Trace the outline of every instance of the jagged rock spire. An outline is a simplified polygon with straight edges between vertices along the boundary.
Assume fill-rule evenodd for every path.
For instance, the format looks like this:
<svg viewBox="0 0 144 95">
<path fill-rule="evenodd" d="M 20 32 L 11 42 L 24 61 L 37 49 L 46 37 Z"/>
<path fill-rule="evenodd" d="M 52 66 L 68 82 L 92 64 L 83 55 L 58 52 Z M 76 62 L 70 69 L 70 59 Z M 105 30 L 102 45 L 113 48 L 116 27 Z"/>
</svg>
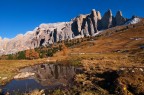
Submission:
<svg viewBox="0 0 144 95">
<path fill-rule="evenodd" d="M 117 26 L 118 25 L 123 25 L 126 21 L 126 19 L 122 16 L 122 12 L 120 11 L 119 10 L 116 14 L 115 21 Z"/>
<path fill-rule="evenodd" d="M 97 12 L 97 19 L 100 20 L 101 20 L 102 16 L 101 18 L 101 14 L 98 10 Z"/>
<path fill-rule="evenodd" d="M 90 27 L 89 25 L 90 29 L 89 34 L 91 35 L 95 35 L 93 34 L 95 33 L 93 24 L 91 18 L 88 18 L 89 23 Z"/>
<path fill-rule="evenodd" d="M 84 34 L 85 36 L 89 36 L 88 28 L 88 24 L 87 21 L 86 21 L 84 29 Z"/>
<path fill-rule="evenodd" d="M 95 9 L 92 9 L 92 11 L 91 11 L 91 20 L 90 21 L 92 21 L 92 23 L 90 23 L 91 26 L 89 27 L 94 28 L 94 33 L 96 33 L 97 32 L 97 14 Z M 91 29 L 92 31 L 93 29 Z M 94 26 L 92 27 L 92 26 Z M 93 24 L 93 25 L 92 25 Z"/>
<path fill-rule="evenodd" d="M 109 9 L 104 15 L 102 18 L 101 23 L 103 29 L 105 29 L 109 28 L 113 26 L 112 23 L 112 11 Z"/>
</svg>

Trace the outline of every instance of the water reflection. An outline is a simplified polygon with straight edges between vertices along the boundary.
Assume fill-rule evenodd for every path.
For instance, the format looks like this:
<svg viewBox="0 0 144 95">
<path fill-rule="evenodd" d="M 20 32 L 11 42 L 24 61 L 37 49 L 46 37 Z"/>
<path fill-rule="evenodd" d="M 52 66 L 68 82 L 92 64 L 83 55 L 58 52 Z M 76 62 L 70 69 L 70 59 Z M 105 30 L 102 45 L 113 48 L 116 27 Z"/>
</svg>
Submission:
<svg viewBox="0 0 144 95">
<path fill-rule="evenodd" d="M 17 90 L 23 92 L 21 91 L 25 92 L 26 90 L 26 88 L 30 89 L 34 89 L 38 88 L 38 89 L 40 88 L 45 89 L 43 88 L 48 89 L 55 88 L 59 86 L 65 86 L 69 84 L 70 83 L 71 83 L 73 76 L 74 78 L 75 72 L 75 67 L 73 66 L 69 66 L 71 65 L 66 66 L 55 64 L 41 64 L 43 65 L 39 65 L 27 67 L 20 70 L 20 72 L 30 72 L 35 73 L 35 76 L 27 78 L 28 79 L 18 80 L 12 80 L 12 82 L 11 82 L 4 87 L 3 89 L 7 89 L 7 91 L 11 92 L 13 90 Z M 25 83 L 28 83 L 27 87 L 25 85 Z"/>
<path fill-rule="evenodd" d="M 62 84 L 66 85 L 75 74 L 75 68 L 72 66 L 65 66 L 54 64 L 55 65 L 51 64 L 42 64 L 44 65 L 39 65 L 25 68 L 20 71 L 23 72 L 27 71 L 34 72 L 35 74 L 35 75 L 34 79 L 43 86 L 46 86 L 58 84 Z"/>
</svg>

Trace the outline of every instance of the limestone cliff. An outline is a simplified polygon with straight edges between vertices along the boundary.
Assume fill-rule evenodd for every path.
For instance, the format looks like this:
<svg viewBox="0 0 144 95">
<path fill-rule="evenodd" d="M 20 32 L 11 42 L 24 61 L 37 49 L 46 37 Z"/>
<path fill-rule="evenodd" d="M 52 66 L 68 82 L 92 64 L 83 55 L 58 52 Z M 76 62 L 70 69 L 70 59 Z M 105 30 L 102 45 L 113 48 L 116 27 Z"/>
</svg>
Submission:
<svg viewBox="0 0 144 95">
<path fill-rule="evenodd" d="M 48 45 L 64 40 L 72 39 L 80 37 L 89 36 L 94 36 L 99 31 L 113 27 L 118 25 L 122 25 L 126 23 L 130 24 L 134 24 L 131 22 L 135 22 L 141 21 L 136 18 L 133 18 L 128 21 L 128 23 L 127 20 L 127 19 L 122 16 L 122 12 L 120 11 L 118 11 L 115 17 L 112 15 L 112 11 L 110 10 L 108 10 L 102 17 L 100 12 L 95 10 L 96 9 L 92 9 L 91 13 L 89 14 L 84 15 L 82 14 L 73 19 L 69 22 L 62 22 L 56 23 L 42 24 L 37 27 L 32 31 L 30 31 L 23 35 L 24 34 L 21 34 L 12 39 L 4 39 L 0 38 L 0 54 L 9 54 L 16 53 L 16 52 L 24 50 Z"/>
</svg>

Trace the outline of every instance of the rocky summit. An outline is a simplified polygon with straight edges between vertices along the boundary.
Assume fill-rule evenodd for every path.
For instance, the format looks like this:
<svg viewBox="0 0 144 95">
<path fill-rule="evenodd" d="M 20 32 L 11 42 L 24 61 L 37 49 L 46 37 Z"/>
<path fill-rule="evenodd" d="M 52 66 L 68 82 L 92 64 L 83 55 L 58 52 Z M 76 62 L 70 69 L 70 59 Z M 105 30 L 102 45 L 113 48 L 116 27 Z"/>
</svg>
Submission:
<svg viewBox="0 0 144 95">
<path fill-rule="evenodd" d="M 133 17 L 129 19 L 125 18 L 122 16 L 122 12 L 120 11 L 117 12 L 116 16 L 114 16 L 112 15 L 112 11 L 109 9 L 102 17 L 100 12 L 95 10 L 93 8 L 90 14 L 86 14 L 84 15 L 82 14 L 76 17 L 70 21 L 68 22 L 51 23 L 47 24 L 41 24 L 32 31 L 30 31 L 23 35 L 24 34 L 20 34 L 15 37 L 16 38 L 8 39 L 4 39 L 0 38 L 0 55 L 5 54 L 10 54 L 15 53 L 19 51 L 21 51 L 38 47 L 43 46 L 49 45 L 60 41 L 67 40 L 84 37 L 89 36 L 95 36 L 99 31 L 120 25 L 133 24 L 138 23 L 140 20 L 141 19 L 137 17 Z"/>
</svg>

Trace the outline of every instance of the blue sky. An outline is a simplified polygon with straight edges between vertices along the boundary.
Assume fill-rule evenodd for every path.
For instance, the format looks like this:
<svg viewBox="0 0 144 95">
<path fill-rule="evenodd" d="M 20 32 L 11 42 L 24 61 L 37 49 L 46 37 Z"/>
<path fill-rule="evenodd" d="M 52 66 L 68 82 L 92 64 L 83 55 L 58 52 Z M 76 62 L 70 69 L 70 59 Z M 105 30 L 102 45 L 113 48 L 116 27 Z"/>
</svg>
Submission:
<svg viewBox="0 0 144 95">
<path fill-rule="evenodd" d="M 101 12 L 102 16 L 108 9 L 111 9 L 114 16 L 116 13 L 116 11 L 120 10 L 122 11 L 124 16 L 128 18 L 129 18 L 133 15 L 144 17 L 144 0 L 0 0 L 0 35 L 3 39 L 4 37 L 8 38 L 12 38 L 16 36 L 18 34 L 23 34 L 28 31 L 31 30 L 32 30 L 40 24 L 43 23 L 51 23 L 55 22 L 68 21 L 72 18 L 79 15 L 80 14 L 85 14 L 90 13 L 91 9 L 95 9 Z"/>
</svg>

